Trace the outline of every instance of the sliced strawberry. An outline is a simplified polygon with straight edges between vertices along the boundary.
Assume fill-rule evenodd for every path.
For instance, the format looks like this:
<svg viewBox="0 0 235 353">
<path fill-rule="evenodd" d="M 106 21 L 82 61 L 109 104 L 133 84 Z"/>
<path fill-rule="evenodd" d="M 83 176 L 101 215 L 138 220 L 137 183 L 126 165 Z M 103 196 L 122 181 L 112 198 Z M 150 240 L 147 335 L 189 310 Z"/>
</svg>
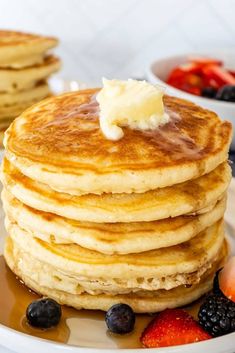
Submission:
<svg viewBox="0 0 235 353">
<path fill-rule="evenodd" d="M 200 96 L 202 95 L 203 88 L 208 87 L 215 88 L 213 89 L 218 90 L 225 85 L 235 85 L 235 76 L 226 69 L 222 67 L 222 62 L 216 59 L 211 58 L 199 57 L 190 57 L 190 62 L 180 65 L 171 71 L 169 76 L 166 82 L 170 85 L 174 87 L 189 93 Z"/>
<path fill-rule="evenodd" d="M 179 66 L 179 67 L 183 72 L 187 73 L 196 74 L 200 74 L 201 70 L 201 65 L 199 65 L 195 63 L 186 63 Z"/>
<path fill-rule="evenodd" d="M 187 92 L 194 95 L 201 96 L 201 89 L 198 87 L 190 86 L 192 87 L 188 87 L 184 90 Z"/>
<path fill-rule="evenodd" d="M 206 340 L 211 338 L 211 336 L 201 328 L 197 322 L 185 311 L 181 309 L 167 309 L 156 316 L 156 318 L 152 320 L 142 334 L 141 339 L 142 344 L 147 348 L 152 348 L 173 346 L 186 344 Z"/>
<path fill-rule="evenodd" d="M 187 84 L 194 87 L 201 87 L 201 85 L 202 81 L 200 76 L 195 74 L 187 74 L 186 79 Z"/>
<path fill-rule="evenodd" d="M 167 80 L 167 83 L 175 82 L 183 80 L 189 74 L 198 74 L 200 73 L 198 68 L 197 65 L 196 65 L 189 63 L 185 63 L 187 64 L 183 64 L 177 67 L 171 71 L 169 76 Z"/>
<path fill-rule="evenodd" d="M 167 81 L 168 84 L 172 85 L 172 86 L 192 94 L 200 95 L 201 93 L 202 83 L 202 79 L 199 74 L 193 73 L 189 71 L 185 71 L 180 67 L 175 69 L 171 72 L 171 73 Z"/>
<path fill-rule="evenodd" d="M 179 67 L 176 68 L 171 71 L 169 76 L 166 82 L 170 84 L 173 82 L 177 82 L 183 79 L 181 78 L 184 78 L 185 74 L 185 73 L 186 72 Z"/>
<path fill-rule="evenodd" d="M 229 84 L 234 85 L 235 85 L 235 77 L 234 77 L 225 69 L 221 67 L 214 65 L 209 65 L 202 68 L 203 73 L 208 79 L 212 79 L 216 81 L 220 86 Z"/>
<path fill-rule="evenodd" d="M 219 275 L 219 284 L 220 288 L 224 295 L 234 302 L 235 302 L 235 256 L 229 260 L 221 271 Z"/>
<path fill-rule="evenodd" d="M 228 70 L 229 73 L 234 77 L 235 77 L 235 71 L 233 70 Z"/>
<path fill-rule="evenodd" d="M 222 83 L 217 81 L 213 78 L 209 77 L 205 75 L 204 74 L 202 81 L 203 79 L 203 86 L 206 87 L 211 87 L 217 90 L 223 86 L 223 84 L 220 84 Z"/>
<path fill-rule="evenodd" d="M 207 65 L 211 65 L 211 64 L 219 66 L 222 66 L 223 62 L 220 60 L 212 58 L 204 57 L 197 56 L 199 57 L 193 56 L 189 56 L 188 58 L 190 62 L 191 62 L 198 65 L 202 66 Z"/>
</svg>

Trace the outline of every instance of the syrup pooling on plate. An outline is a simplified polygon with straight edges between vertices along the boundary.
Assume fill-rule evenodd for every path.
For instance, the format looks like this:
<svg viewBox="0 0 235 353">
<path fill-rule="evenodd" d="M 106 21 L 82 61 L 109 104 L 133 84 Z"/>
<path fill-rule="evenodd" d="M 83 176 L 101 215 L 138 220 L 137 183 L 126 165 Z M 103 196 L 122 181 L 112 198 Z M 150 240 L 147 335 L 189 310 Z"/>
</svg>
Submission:
<svg viewBox="0 0 235 353">
<path fill-rule="evenodd" d="M 25 313 L 27 307 L 32 301 L 36 300 L 40 297 L 31 291 L 21 282 L 15 276 L 8 268 L 2 255 L 0 258 L 0 281 L 1 285 L 0 300 L 0 304 L 1 308 L 0 313 L 0 323 L 15 330 L 35 336 L 59 342 L 67 342 L 69 335 L 69 330 L 66 324 L 65 318 L 67 317 L 66 313 L 63 313 L 63 318 L 58 326 L 50 330 L 41 330 L 30 327 L 26 322 Z"/>
<path fill-rule="evenodd" d="M 44 330 L 37 329 L 30 327 L 26 321 L 25 314 L 26 308 L 32 301 L 36 300 L 40 297 L 30 290 L 21 282 L 15 276 L 9 269 L 6 264 L 3 256 L 0 256 L 0 281 L 1 285 L 0 298 L 0 323 L 6 326 L 27 334 L 57 342 L 73 344 L 84 346 L 92 346 L 97 347 L 97 345 L 114 347 L 127 348 L 135 348 L 142 347 L 139 338 L 141 333 L 152 317 L 148 315 L 139 315 L 135 330 L 132 334 L 124 337 L 110 334 L 107 331 L 104 319 L 104 313 L 99 311 L 88 311 L 86 310 L 78 311 L 68 307 L 62 307 L 62 318 L 58 326 L 50 329 Z M 97 335 L 93 334 L 97 330 Z"/>
<path fill-rule="evenodd" d="M 62 306 L 62 319 L 58 326 L 50 329 L 44 330 L 37 329 L 30 327 L 26 321 L 25 314 L 26 308 L 32 301 L 36 300 L 40 297 L 30 290 L 21 282 L 15 276 L 9 269 L 6 264 L 3 256 L 0 256 L 0 281 L 1 285 L 0 298 L 0 323 L 8 327 L 27 334 L 57 342 L 66 343 L 85 347 L 116 348 L 138 348 L 142 347 L 139 339 L 143 330 L 152 319 L 152 315 L 137 315 L 136 324 L 133 333 L 123 336 L 111 334 L 107 331 L 104 319 L 105 315 L 102 311 L 92 311 L 84 310 L 78 311 L 68 307 Z M 201 301 L 198 301 L 186 309 L 196 318 Z"/>
</svg>

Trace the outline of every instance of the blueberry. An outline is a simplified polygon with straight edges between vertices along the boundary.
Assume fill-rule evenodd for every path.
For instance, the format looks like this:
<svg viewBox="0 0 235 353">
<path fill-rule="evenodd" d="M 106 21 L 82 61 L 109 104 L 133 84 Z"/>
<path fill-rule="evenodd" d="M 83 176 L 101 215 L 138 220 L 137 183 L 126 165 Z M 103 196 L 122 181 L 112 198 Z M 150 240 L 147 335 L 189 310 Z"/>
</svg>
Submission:
<svg viewBox="0 0 235 353">
<path fill-rule="evenodd" d="M 215 97 L 216 99 L 231 102 L 235 102 L 235 85 L 226 85 L 221 88 L 220 88 Z"/>
<path fill-rule="evenodd" d="M 135 320 L 135 315 L 132 309 L 129 305 L 123 304 L 117 304 L 115 305 L 114 305 L 107 311 L 105 319 L 108 329 L 113 333 L 121 334 L 125 334 L 129 333 L 134 330 Z"/>
<path fill-rule="evenodd" d="M 58 324 L 60 320 L 61 316 L 61 307 L 55 300 L 48 298 L 44 298 L 39 300 L 34 301 L 27 307 L 26 314 L 27 320 L 30 325 L 35 327 L 42 328 L 49 328 Z"/>
<path fill-rule="evenodd" d="M 202 90 L 202 96 L 208 98 L 214 98 L 216 96 L 217 90 L 215 88 L 211 87 L 204 87 Z"/>
</svg>

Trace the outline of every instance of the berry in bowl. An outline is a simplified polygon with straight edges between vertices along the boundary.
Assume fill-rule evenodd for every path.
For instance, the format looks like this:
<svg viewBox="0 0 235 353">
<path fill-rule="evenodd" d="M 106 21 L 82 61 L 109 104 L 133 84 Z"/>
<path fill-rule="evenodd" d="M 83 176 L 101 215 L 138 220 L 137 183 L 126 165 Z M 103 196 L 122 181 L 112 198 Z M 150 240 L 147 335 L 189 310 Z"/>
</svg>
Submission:
<svg viewBox="0 0 235 353">
<path fill-rule="evenodd" d="M 157 60 L 147 68 L 147 78 L 151 83 L 165 86 L 167 94 L 177 96 L 192 101 L 201 106 L 217 113 L 223 119 L 229 120 L 235 125 L 235 51 L 221 50 L 221 51 L 210 53 L 191 54 L 174 56 Z M 231 147 L 235 151 L 235 132 L 233 138 Z"/>
<path fill-rule="evenodd" d="M 216 59 L 204 57 L 189 56 L 187 63 L 179 65 L 170 71 L 166 83 L 176 88 L 194 95 L 231 102 L 235 102 L 235 72 L 231 70 L 226 69 L 222 61 Z"/>
</svg>

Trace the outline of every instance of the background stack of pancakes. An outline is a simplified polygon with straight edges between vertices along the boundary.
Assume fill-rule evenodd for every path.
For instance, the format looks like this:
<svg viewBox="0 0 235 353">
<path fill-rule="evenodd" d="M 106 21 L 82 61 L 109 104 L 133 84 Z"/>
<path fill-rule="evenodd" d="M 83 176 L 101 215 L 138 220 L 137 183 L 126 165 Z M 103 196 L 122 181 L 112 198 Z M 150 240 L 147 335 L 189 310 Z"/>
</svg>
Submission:
<svg viewBox="0 0 235 353">
<path fill-rule="evenodd" d="M 57 39 L 51 37 L 47 37 L 17 32 L 0 30 L 0 144 L 1 144 L 4 132 L 9 125 L 11 121 L 23 111 L 34 103 L 50 95 L 50 90 L 46 81 L 49 76 L 60 68 L 60 62 L 57 57 L 48 54 L 48 50 L 56 46 L 58 43 Z"/>
<path fill-rule="evenodd" d="M 6 225 L 9 235 L 5 249 L 5 258 L 11 270 L 36 292 L 53 297 L 61 303 L 78 308 L 107 310 L 114 303 L 125 303 L 130 304 L 135 312 L 154 312 L 169 307 L 177 307 L 191 302 L 210 290 L 214 274 L 227 255 L 228 250 L 224 236 L 223 218 L 226 201 L 226 192 L 231 176 L 230 168 L 226 160 L 231 137 L 231 123 L 221 121 L 216 115 L 189 102 L 171 97 L 164 97 L 165 108 L 170 116 L 170 122 L 154 131 L 141 131 L 124 128 L 124 138 L 115 142 L 105 139 L 99 127 L 99 108 L 95 99 L 96 90 L 87 90 L 50 98 L 30 108 L 14 121 L 7 131 L 5 139 L 6 154 L 2 167 L 1 178 L 4 185 L 2 197 L 6 214 Z"/>
</svg>

